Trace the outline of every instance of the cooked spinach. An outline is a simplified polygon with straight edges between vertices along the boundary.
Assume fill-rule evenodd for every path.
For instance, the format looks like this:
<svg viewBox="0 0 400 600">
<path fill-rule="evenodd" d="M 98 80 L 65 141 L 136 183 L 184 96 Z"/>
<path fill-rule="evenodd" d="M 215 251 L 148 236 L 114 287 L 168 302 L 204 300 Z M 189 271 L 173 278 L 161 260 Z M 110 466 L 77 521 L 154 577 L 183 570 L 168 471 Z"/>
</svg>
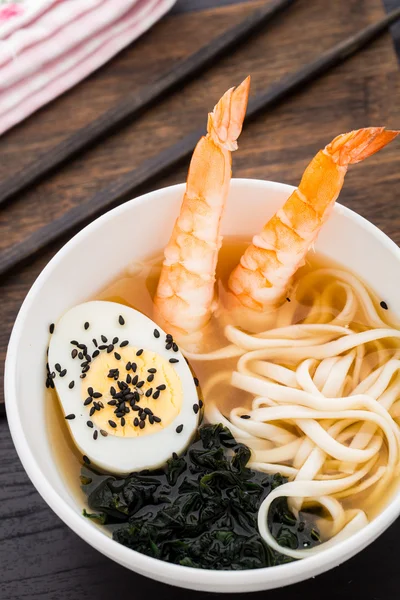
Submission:
<svg viewBox="0 0 400 600">
<path fill-rule="evenodd" d="M 101 474 L 86 466 L 82 468 L 82 487 L 88 498 L 88 505 L 95 513 L 84 512 L 86 517 L 98 520 L 111 528 L 114 540 L 142 553 L 163 560 L 181 565 L 222 570 L 233 570 L 258 568 L 280 564 L 291 560 L 269 548 L 259 536 L 257 525 L 258 508 L 269 492 L 286 481 L 282 476 L 253 471 L 246 467 L 250 457 L 250 451 L 245 445 L 237 443 L 228 429 L 220 425 L 204 425 L 199 430 L 199 440 L 192 444 L 184 456 L 173 455 L 164 470 L 133 473 L 124 478 Z M 289 511 L 286 499 L 281 498 L 272 505 L 269 516 L 269 525 L 274 536 L 282 544 L 292 548 L 311 547 L 318 543 L 318 535 L 308 522 L 297 520 Z"/>
</svg>

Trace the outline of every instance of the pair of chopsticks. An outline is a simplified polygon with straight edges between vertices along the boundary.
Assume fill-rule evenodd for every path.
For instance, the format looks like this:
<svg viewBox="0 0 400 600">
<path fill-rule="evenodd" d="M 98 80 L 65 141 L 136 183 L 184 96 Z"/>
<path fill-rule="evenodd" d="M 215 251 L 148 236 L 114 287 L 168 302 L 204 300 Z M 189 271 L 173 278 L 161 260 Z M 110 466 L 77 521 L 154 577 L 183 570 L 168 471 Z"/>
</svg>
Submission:
<svg viewBox="0 0 400 600">
<path fill-rule="evenodd" d="M 0 205 L 10 201 L 18 194 L 64 163 L 68 159 L 74 157 L 141 113 L 164 94 L 171 91 L 213 63 L 225 53 L 245 40 L 252 33 L 270 21 L 279 13 L 293 4 L 294 0 L 277 0 L 258 9 L 237 26 L 229 30 L 180 63 L 164 76 L 135 95 L 122 102 L 82 129 L 75 133 L 18 173 L 5 180 L 0 186 Z M 36 231 L 23 241 L 5 250 L 0 257 L 0 275 L 4 275 L 38 254 L 52 243 L 62 238 L 104 211 L 125 201 L 141 186 L 168 172 L 177 164 L 191 154 L 198 140 L 204 133 L 204 129 L 194 131 L 178 142 L 113 182 L 86 202 L 72 209 L 54 221 Z M 369 26 L 323 53 L 320 57 L 251 99 L 248 106 L 246 120 L 256 117 L 261 111 L 272 107 L 358 52 L 388 29 L 388 27 L 400 18 L 400 8 L 393 11 L 377 22 Z"/>
</svg>

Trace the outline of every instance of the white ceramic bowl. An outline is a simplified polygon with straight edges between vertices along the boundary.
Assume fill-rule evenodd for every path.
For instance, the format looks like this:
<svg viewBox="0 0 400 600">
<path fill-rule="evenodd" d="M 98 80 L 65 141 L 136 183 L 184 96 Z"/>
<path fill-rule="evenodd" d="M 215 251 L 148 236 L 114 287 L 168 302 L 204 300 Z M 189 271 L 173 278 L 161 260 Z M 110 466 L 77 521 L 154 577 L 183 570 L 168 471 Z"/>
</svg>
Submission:
<svg viewBox="0 0 400 600">
<path fill-rule="evenodd" d="M 338 565 L 357 553 L 381 534 L 400 515 L 400 493 L 396 495 L 382 513 L 365 528 L 349 539 L 313 557 L 281 566 L 256 570 L 225 572 L 188 568 L 156 560 L 131 550 L 113 541 L 96 525 L 82 516 L 82 507 L 69 490 L 54 458 L 48 436 L 44 411 L 44 381 L 48 327 L 73 305 L 91 298 L 133 260 L 143 258 L 163 248 L 168 239 L 181 202 L 184 186 L 177 185 L 139 197 L 109 212 L 85 228 L 60 250 L 39 276 L 22 305 L 11 336 L 6 363 L 5 390 L 8 421 L 16 448 L 24 467 L 36 488 L 55 513 L 83 539 L 105 555 L 128 568 L 165 583 L 199 590 L 221 592 L 248 592 L 279 587 L 306 579 Z M 400 316 L 400 297 L 398 290 L 400 267 L 400 249 L 376 227 L 350 210 L 337 204 L 317 243 L 318 250 L 344 264 L 357 273 L 379 293 L 396 313 Z M 262 181 L 233 179 L 222 233 L 252 236 L 289 195 L 293 188 L 282 184 Z"/>
</svg>

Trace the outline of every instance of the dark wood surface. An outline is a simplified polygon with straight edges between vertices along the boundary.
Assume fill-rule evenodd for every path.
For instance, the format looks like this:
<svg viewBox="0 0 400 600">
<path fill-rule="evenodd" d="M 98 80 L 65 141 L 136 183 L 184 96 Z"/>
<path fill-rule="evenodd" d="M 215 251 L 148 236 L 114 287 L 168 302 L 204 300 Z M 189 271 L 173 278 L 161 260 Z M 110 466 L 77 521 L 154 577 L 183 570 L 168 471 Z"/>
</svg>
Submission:
<svg viewBox="0 0 400 600">
<path fill-rule="evenodd" d="M 262 32 L 205 74 L 147 112 L 138 122 L 129 126 L 23 195 L 17 202 L 0 213 L 0 252 L 86 199 L 112 181 L 204 123 L 205 114 L 224 90 L 251 72 L 253 92 L 266 87 L 347 36 L 384 15 L 381 0 L 300 0 L 266 32 Z M 31 599 L 101 599 L 129 593 L 135 598 L 158 594 L 167 599 L 189 597 L 187 591 L 166 587 L 123 569 L 100 555 L 71 532 L 41 500 L 21 468 L 4 417 L 0 422 L 0 600 Z M 282 105 L 247 126 L 234 159 L 235 176 L 264 178 L 296 184 L 309 158 L 337 133 L 366 125 L 384 124 L 390 127 L 400 127 L 400 84 L 399 69 L 391 37 L 386 35 L 357 56 Z M 180 0 L 174 12 L 98 72 L 0 139 L 0 181 L 20 168 L 24 164 L 106 110 L 124 96 L 162 74 L 172 62 L 188 55 L 214 36 L 238 22 L 261 1 Z M 308 582 L 270 593 L 277 600 L 320 599 L 328 589 L 332 597 L 348 600 L 360 595 L 366 600 L 395 600 L 399 597 L 398 546 L 400 523 L 396 523 L 372 546 L 340 568 Z M 350 171 L 340 200 L 376 224 L 400 244 L 400 205 L 398 197 L 400 178 L 400 147 L 397 141 L 381 153 Z M 15 316 L 32 282 L 61 244 L 1 281 L 0 361 L 5 359 L 6 346 Z M 186 163 L 169 176 L 155 182 L 143 192 L 185 180 Z M 197 599 L 208 596 L 192 593 Z"/>
</svg>

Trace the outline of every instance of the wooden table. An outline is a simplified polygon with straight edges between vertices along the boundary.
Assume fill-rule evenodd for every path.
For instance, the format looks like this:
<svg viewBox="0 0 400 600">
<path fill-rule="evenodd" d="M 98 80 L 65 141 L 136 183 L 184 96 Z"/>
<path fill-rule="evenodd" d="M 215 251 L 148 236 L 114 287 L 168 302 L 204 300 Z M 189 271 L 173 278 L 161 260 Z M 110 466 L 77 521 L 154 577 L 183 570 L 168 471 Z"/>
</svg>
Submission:
<svg viewBox="0 0 400 600">
<path fill-rule="evenodd" d="M 278 18 L 268 30 L 262 32 L 189 86 L 170 96 L 136 122 L 47 179 L 1 213 L 0 251 L 87 198 L 123 173 L 204 123 L 205 115 L 222 92 L 251 72 L 253 93 L 295 69 L 340 40 L 381 17 L 384 10 L 380 0 L 299 0 L 295 6 Z M 33 599 L 102 599 L 129 594 L 134 598 L 158 594 L 164 598 L 187 598 L 188 592 L 154 583 L 111 562 L 84 543 L 61 522 L 37 494 L 18 461 L 4 417 L 0 421 L 0 600 Z M 268 114 L 264 114 L 246 128 L 240 140 L 240 150 L 234 157 L 235 176 L 261 178 L 296 184 L 310 157 L 337 133 L 371 124 L 399 125 L 400 76 L 391 36 L 386 35 L 366 50 Z M 261 1 L 181 0 L 169 16 L 94 75 L 0 139 L 0 178 L 4 178 L 78 128 L 89 122 L 125 95 L 157 77 L 172 64 L 241 19 Z M 340 568 L 304 583 L 274 593 L 274 599 L 319 599 L 326 589 L 334 597 L 349 600 L 360 594 L 366 600 L 394 600 L 399 597 L 398 550 L 399 521 L 372 546 Z M 383 152 L 349 171 L 340 201 L 369 219 L 400 244 L 400 205 L 398 197 L 400 178 L 400 146 L 395 142 Z M 63 243 L 59 243 L 41 257 L 1 282 L 1 305 L 0 360 L 4 360 L 7 343 L 15 316 L 33 280 Z M 154 182 L 149 190 L 185 180 L 186 163 L 169 176 Z M 385 0 L 388 7 L 399 0 Z"/>
</svg>

